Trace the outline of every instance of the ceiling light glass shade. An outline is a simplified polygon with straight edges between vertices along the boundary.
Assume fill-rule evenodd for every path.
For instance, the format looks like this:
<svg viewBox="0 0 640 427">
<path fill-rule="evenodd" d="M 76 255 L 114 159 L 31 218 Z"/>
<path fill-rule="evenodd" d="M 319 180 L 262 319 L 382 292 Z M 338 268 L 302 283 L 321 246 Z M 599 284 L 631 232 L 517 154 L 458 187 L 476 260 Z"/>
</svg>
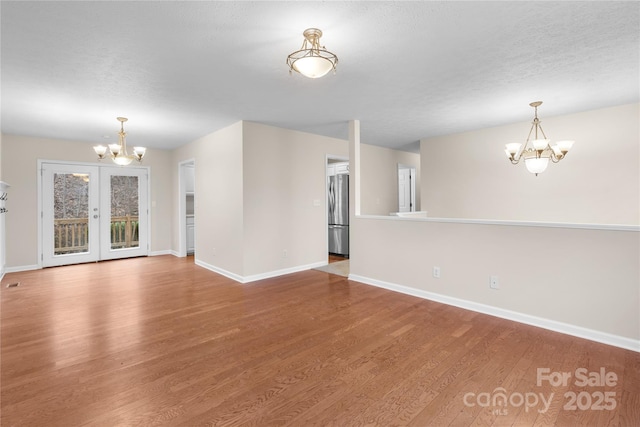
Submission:
<svg viewBox="0 0 640 427">
<path fill-rule="evenodd" d="M 287 56 L 287 62 L 291 72 L 292 70 L 310 78 L 318 78 L 323 76 L 333 69 L 335 73 L 338 60 L 337 56 L 331 52 L 327 51 L 325 47 L 320 45 L 319 40 L 322 35 L 322 31 L 314 28 L 309 28 L 303 32 L 305 39 L 300 50 L 294 52 Z"/>
<path fill-rule="evenodd" d="M 132 156 L 118 155 L 113 158 L 114 163 L 121 166 L 125 166 L 129 165 L 133 161 L 133 157 Z"/>
<path fill-rule="evenodd" d="M 141 161 L 146 152 L 146 148 L 144 147 L 137 146 L 133 148 L 135 158 L 139 161 Z"/>
<path fill-rule="evenodd" d="M 100 159 L 104 158 L 105 155 L 108 148 L 102 145 L 98 145 L 93 147 L 95 151 L 99 158 Z"/>
<path fill-rule="evenodd" d="M 510 143 L 505 145 L 505 152 L 509 160 L 513 164 L 518 164 L 523 158 L 528 171 L 537 175 L 545 170 L 548 166 L 550 161 L 556 163 L 565 158 L 567 153 L 573 145 L 575 141 L 559 141 L 552 146 L 549 140 L 545 135 L 537 115 L 537 107 L 541 105 L 543 101 L 537 101 L 529 104 L 535 109 L 534 119 L 525 144 Z M 541 138 L 538 137 L 540 132 Z"/>
<path fill-rule="evenodd" d="M 537 139 L 532 141 L 533 146 L 535 150 L 544 150 L 549 144 L 550 140 L 548 139 Z"/>
<path fill-rule="evenodd" d="M 519 151 L 522 145 L 523 144 L 517 143 L 510 143 L 506 144 L 506 151 L 507 153 L 512 155 L 516 155 Z"/>
<path fill-rule="evenodd" d="M 569 151 L 575 142 L 576 141 L 570 140 L 562 140 L 564 141 L 559 141 L 555 144 L 558 148 L 563 154 Z"/>
<path fill-rule="evenodd" d="M 119 134 L 119 143 L 109 144 L 108 147 L 110 157 L 114 163 L 121 166 L 125 166 L 131 164 L 134 159 L 140 163 L 146 152 L 146 147 L 134 147 L 133 150 L 134 151 L 133 155 L 128 154 L 126 143 L 126 133 L 124 130 L 124 123 L 129 119 L 122 117 L 117 117 L 117 119 L 121 124 L 121 128 Z M 98 145 L 93 147 L 100 161 L 106 156 L 107 149 L 108 148 L 102 145 Z"/>
<path fill-rule="evenodd" d="M 292 64 L 294 70 L 309 78 L 318 78 L 324 76 L 333 68 L 333 64 L 325 58 L 317 56 L 309 56 L 295 60 Z"/>
<path fill-rule="evenodd" d="M 113 156 L 117 156 L 119 155 L 121 150 L 121 146 L 118 144 L 110 144 L 109 147 L 110 151 Z"/>
<path fill-rule="evenodd" d="M 525 158 L 525 165 L 528 171 L 537 175 L 538 174 L 546 170 L 549 163 L 549 157 L 539 157 L 541 158 L 533 157 L 530 158 Z"/>
</svg>

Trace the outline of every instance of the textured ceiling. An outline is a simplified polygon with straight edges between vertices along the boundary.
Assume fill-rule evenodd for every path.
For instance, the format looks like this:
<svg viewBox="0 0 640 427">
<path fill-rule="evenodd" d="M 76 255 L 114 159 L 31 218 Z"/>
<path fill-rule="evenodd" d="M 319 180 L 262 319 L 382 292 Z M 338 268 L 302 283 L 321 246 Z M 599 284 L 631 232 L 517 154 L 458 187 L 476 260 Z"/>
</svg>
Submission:
<svg viewBox="0 0 640 427">
<path fill-rule="evenodd" d="M 538 114 L 543 117 L 639 101 L 640 57 L 640 2 L 189 2 L 167 1 L 116 2 L 72 1 L 21 2 L 1 1 L 1 124 L 3 133 L 95 142 L 116 141 L 119 125 L 115 116 L 127 116 L 128 143 L 170 150 L 242 119 L 346 139 L 349 119 L 360 119 L 363 143 L 414 150 L 418 139 L 532 119 L 531 101 L 544 100 Z M 316 80 L 288 74 L 285 56 L 301 47 L 303 30 L 314 26 L 325 32 L 320 42 L 339 57 L 338 72 Z"/>
</svg>

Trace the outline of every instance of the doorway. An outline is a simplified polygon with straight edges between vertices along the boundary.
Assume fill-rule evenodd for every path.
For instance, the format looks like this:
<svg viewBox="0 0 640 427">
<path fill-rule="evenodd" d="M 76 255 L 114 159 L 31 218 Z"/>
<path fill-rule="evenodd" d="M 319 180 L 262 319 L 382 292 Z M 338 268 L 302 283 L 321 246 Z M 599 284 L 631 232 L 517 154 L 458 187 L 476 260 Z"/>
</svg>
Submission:
<svg viewBox="0 0 640 427">
<path fill-rule="evenodd" d="M 349 159 L 345 157 L 326 156 L 326 218 L 325 227 L 327 227 L 327 265 L 318 269 L 318 270 L 347 277 L 350 269 L 349 250 L 349 219 L 350 215 L 349 208 Z"/>
<path fill-rule="evenodd" d="M 91 165 L 43 162 L 40 164 L 41 176 L 40 194 L 42 212 L 41 217 L 42 245 L 41 260 L 44 267 L 56 266 L 148 255 L 149 249 L 148 238 L 149 233 L 148 188 L 148 168 L 114 167 Z"/>
<path fill-rule="evenodd" d="M 179 231 L 180 229 L 179 238 L 179 256 L 184 257 L 188 255 L 195 255 L 196 244 L 195 221 L 195 210 L 196 206 L 195 187 L 195 160 L 188 160 L 179 163 Z"/>
<path fill-rule="evenodd" d="M 415 167 L 398 164 L 398 212 L 415 212 L 416 208 L 415 197 L 416 171 Z"/>
</svg>

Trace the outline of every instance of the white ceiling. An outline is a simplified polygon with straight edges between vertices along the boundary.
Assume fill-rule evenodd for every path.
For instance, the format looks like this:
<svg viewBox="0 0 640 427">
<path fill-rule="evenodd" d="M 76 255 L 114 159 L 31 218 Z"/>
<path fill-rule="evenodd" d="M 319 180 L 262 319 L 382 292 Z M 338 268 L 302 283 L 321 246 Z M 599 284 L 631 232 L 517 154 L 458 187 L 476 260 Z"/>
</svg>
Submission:
<svg viewBox="0 0 640 427">
<path fill-rule="evenodd" d="M 119 125 L 115 116 L 127 116 L 128 143 L 170 150 L 242 119 L 346 139 L 349 119 L 360 119 L 363 143 L 414 150 L 418 139 L 532 119 L 531 101 L 544 100 L 538 115 L 544 117 L 640 101 L 640 2 L 269 2 L 159 1 L 119 2 L 69 1 L 23 2 L 1 1 L 1 132 L 91 142 L 116 142 Z M 325 32 L 320 42 L 339 57 L 338 72 L 317 80 L 289 74 L 285 57 L 303 44 L 302 31 L 313 26 Z"/>
</svg>

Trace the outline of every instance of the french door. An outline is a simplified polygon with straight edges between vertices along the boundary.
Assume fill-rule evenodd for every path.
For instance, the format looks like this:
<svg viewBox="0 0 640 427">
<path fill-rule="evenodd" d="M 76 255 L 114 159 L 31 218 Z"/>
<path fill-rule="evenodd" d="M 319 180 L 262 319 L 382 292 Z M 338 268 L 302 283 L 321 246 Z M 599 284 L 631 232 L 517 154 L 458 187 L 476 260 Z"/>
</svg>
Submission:
<svg viewBox="0 0 640 427">
<path fill-rule="evenodd" d="M 148 174 L 146 168 L 100 166 L 47 163 L 43 162 L 41 179 L 42 211 L 42 262 L 45 267 L 147 255 L 148 255 Z"/>
</svg>

